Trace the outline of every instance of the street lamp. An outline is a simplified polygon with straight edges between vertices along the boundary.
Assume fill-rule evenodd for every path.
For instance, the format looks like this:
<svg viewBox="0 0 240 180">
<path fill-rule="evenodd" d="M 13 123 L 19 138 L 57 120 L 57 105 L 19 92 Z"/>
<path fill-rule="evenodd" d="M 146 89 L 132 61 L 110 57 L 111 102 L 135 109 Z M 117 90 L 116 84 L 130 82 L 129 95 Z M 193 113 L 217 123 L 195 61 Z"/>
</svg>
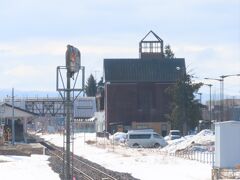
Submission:
<svg viewBox="0 0 240 180">
<path fill-rule="evenodd" d="M 202 84 L 208 86 L 209 86 L 210 90 L 210 98 L 209 96 L 210 100 L 209 99 L 210 103 L 209 107 L 210 107 L 209 113 L 210 123 L 212 119 L 212 113 L 211 100 L 211 90 L 212 84 Z"/>
<path fill-rule="evenodd" d="M 224 78 L 230 77 L 233 76 L 240 76 L 240 74 L 234 74 L 232 75 L 224 75 L 220 76 L 220 79 L 210 78 L 205 78 L 203 79 L 212 80 L 216 80 L 220 82 L 220 104 L 221 102 L 220 110 L 221 114 L 220 119 L 220 121 L 223 121 L 224 119 Z"/>
<path fill-rule="evenodd" d="M 220 83 L 220 93 L 219 97 L 220 107 L 220 121 L 224 120 L 223 119 L 223 98 L 222 100 L 223 96 L 222 93 L 223 95 L 223 79 L 221 78 L 222 79 L 210 78 L 203 78 L 207 80 L 213 80 L 221 82 Z M 211 87 L 210 90 L 211 92 Z"/>
<path fill-rule="evenodd" d="M 224 78 L 225 78 L 233 76 L 240 76 L 240 74 L 235 74 L 231 75 L 223 75 L 219 77 L 222 79 L 222 100 L 224 100 Z M 224 101 L 223 104 L 224 106 Z"/>
<path fill-rule="evenodd" d="M 240 76 L 240 74 L 235 74 L 231 75 L 223 75 L 219 77 L 222 79 L 222 84 L 221 82 L 222 86 L 222 95 L 221 100 L 222 98 L 222 104 L 221 109 L 222 107 L 221 111 L 222 109 L 222 117 L 224 121 L 224 78 L 230 77 L 233 76 Z"/>
</svg>

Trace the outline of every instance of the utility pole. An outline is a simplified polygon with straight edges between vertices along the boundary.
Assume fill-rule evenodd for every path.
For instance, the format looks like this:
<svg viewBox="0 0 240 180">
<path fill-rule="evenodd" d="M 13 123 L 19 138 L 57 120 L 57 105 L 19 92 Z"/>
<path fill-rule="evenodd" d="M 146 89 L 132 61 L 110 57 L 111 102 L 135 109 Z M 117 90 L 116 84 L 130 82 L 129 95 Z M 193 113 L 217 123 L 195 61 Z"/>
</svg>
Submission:
<svg viewBox="0 0 240 180">
<path fill-rule="evenodd" d="M 212 84 L 208 84 L 208 85 L 210 89 L 210 122 L 212 119 L 212 108 L 211 101 L 212 103 L 211 98 L 211 90 Z"/>
<path fill-rule="evenodd" d="M 12 145 L 16 144 L 15 143 L 15 127 L 14 112 L 14 88 L 12 88 Z"/>
<path fill-rule="evenodd" d="M 202 84 L 208 86 L 210 90 L 210 95 L 209 93 L 210 98 L 209 96 L 210 101 L 209 108 L 209 119 L 211 123 L 212 117 L 212 107 L 211 102 L 212 104 L 211 95 L 211 90 L 212 84 Z"/>
<path fill-rule="evenodd" d="M 70 180 L 70 133 L 71 135 L 70 130 L 70 124 L 71 118 L 70 120 L 71 116 L 70 114 L 71 112 L 71 107 L 70 90 L 71 85 L 70 80 L 70 73 L 68 69 L 67 72 L 67 90 L 66 94 L 67 92 L 66 107 L 66 112 L 67 110 L 66 115 L 66 180 Z"/>
<path fill-rule="evenodd" d="M 56 79 L 57 85 L 57 90 L 61 96 L 64 102 L 64 112 L 66 109 L 65 128 L 65 132 L 63 140 L 63 145 L 65 152 L 63 156 L 64 157 L 63 168 L 63 172 L 64 180 L 70 180 L 74 178 L 73 169 L 73 159 L 71 159 L 71 144 L 72 142 L 72 154 L 73 152 L 73 145 L 74 141 L 71 142 L 71 131 L 73 132 L 73 128 L 71 129 L 71 124 L 73 121 L 72 109 L 75 99 L 79 96 L 81 92 L 83 92 L 84 87 L 80 88 L 75 88 L 76 84 L 80 84 L 81 83 L 77 83 L 78 76 L 80 68 L 82 71 L 82 78 L 84 78 L 84 67 L 81 67 L 81 60 L 80 62 L 81 56 L 80 51 L 76 48 L 70 45 L 67 46 L 66 57 L 66 66 L 58 66 L 57 69 L 57 81 Z M 66 72 L 66 79 L 63 79 L 62 75 L 62 71 Z M 78 93 L 75 97 L 74 93 L 76 90 Z M 84 83 L 84 79 L 82 79 L 82 86 Z M 71 86 L 71 81 L 73 81 L 73 83 Z M 66 149 L 65 146 L 65 142 L 66 144 Z M 76 73 L 76 78 L 75 76 Z M 73 96 L 70 95 L 72 94 Z"/>
</svg>

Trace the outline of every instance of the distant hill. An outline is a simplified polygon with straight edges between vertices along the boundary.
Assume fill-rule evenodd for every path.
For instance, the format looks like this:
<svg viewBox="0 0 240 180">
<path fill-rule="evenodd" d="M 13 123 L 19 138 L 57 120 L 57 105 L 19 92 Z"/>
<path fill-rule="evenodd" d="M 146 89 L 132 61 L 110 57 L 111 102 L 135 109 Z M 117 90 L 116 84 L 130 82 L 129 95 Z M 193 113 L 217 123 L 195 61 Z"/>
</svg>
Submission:
<svg viewBox="0 0 240 180">
<path fill-rule="evenodd" d="M 25 91 L 14 89 L 14 96 L 17 98 L 24 98 L 29 97 L 27 98 L 36 97 L 58 97 L 59 95 L 60 94 L 56 91 Z M 11 98 L 12 94 L 12 89 L 0 89 L 0 99 L 2 99 L 6 98 L 10 96 Z"/>
</svg>

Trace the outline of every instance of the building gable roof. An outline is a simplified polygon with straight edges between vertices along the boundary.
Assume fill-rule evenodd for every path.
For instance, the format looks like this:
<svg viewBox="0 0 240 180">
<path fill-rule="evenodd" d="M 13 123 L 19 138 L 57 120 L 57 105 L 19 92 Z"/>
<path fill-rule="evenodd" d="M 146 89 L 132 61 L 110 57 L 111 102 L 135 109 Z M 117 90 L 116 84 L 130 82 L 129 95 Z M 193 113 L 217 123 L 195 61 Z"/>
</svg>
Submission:
<svg viewBox="0 0 240 180">
<path fill-rule="evenodd" d="M 14 116 L 17 117 L 30 117 L 37 116 L 37 114 L 31 112 L 18 107 L 14 107 Z M 5 103 L 1 104 L 2 107 L 4 107 L 4 109 L 1 115 L 4 118 L 8 117 L 12 117 L 12 105 Z"/>
<path fill-rule="evenodd" d="M 105 82 L 158 82 L 163 83 L 176 82 L 185 72 L 185 58 L 175 58 L 173 59 L 104 59 L 104 70 Z"/>
</svg>

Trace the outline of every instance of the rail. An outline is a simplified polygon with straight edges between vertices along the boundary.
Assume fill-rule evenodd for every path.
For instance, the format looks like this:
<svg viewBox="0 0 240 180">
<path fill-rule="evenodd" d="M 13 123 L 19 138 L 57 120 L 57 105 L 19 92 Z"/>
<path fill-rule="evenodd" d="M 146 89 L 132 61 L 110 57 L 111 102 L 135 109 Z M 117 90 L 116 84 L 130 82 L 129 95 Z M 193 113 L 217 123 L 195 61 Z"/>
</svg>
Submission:
<svg viewBox="0 0 240 180">
<path fill-rule="evenodd" d="M 90 180 L 95 180 L 88 175 L 79 169 L 75 167 L 73 167 L 74 171 L 76 171 L 81 174 L 85 176 L 83 177 L 86 178 Z M 63 161 L 63 158 L 57 154 L 52 152 L 53 151 L 48 151 L 49 153 L 50 154 L 57 157 L 61 160 Z"/>
<path fill-rule="evenodd" d="M 80 160 L 78 156 L 74 155 L 73 155 L 72 159 L 73 157 L 74 166 L 72 167 L 74 171 L 80 174 L 86 179 L 91 180 L 95 180 L 96 178 L 97 177 L 101 179 L 110 180 L 116 180 L 118 179 L 114 177 L 91 165 L 87 163 L 82 160 Z M 64 161 L 62 157 L 63 157 L 64 153 L 62 149 L 58 147 L 51 145 L 45 141 L 40 143 L 47 148 L 47 152 L 52 155 L 56 157 L 62 161 L 62 162 Z M 87 171 L 81 170 L 82 169 L 84 169 Z M 63 172 L 58 172 L 61 173 Z M 80 166 L 81 168 L 80 170 Z M 82 176 L 81 178 L 83 178 Z"/>
</svg>

